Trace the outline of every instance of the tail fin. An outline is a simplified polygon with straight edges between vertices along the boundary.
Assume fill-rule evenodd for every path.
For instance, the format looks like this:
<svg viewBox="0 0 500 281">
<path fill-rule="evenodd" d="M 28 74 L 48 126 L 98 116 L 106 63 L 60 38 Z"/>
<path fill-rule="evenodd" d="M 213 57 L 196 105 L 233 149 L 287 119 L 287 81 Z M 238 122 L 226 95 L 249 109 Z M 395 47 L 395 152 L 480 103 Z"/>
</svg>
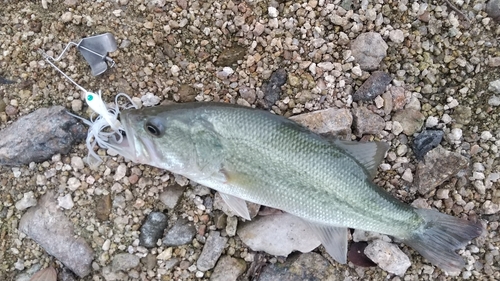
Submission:
<svg viewBox="0 0 500 281">
<path fill-rule="evenodd" d="M 473 222 L 457 218 L 429 209 L 416 209 L 416 212 L 424 219 L 425 224 L 413 233 L 408 239 L 402 241 L 417 251 L 432 263 L 447 272 L 454 272 L 459 271 L 466 265 L 462 257 L 454 251 L 462 248 L 471 240 L 481 235 L 484 230 L 482 226 L 479 222 Z"/>
</svg>

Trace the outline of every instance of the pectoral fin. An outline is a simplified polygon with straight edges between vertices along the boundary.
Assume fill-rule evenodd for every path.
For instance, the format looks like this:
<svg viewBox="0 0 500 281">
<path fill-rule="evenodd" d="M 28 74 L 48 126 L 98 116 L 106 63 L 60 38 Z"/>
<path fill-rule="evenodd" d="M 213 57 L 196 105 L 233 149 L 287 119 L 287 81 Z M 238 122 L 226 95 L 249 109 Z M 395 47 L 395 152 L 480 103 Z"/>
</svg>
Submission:
<svg viewBox="0 0 500 281">
<path fill-rule="evenodd" d="M 251 220 L 247 205 L 245 200 L 220 192 L 219 193 L 224 201 L 230 208 L 233 212 L 247 220 Z"/>
<path fill-rule="evenodd" d="M 343 227 L 328 226 L 307 222 L 310 227 L 314 230 L 318 238 L 321 242 L 330 256 L 339 263 L 344 264 L 347 262 L 347 228 Z"/>
</svg>

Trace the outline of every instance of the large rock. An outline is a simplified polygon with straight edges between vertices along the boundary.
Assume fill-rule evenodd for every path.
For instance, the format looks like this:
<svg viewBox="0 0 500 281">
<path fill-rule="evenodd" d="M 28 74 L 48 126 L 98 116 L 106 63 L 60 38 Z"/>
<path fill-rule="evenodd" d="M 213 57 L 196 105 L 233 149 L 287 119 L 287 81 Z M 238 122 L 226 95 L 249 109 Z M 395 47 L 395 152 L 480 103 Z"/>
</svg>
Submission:
<svg viewBox="0 0 500 281">
<path fill-rule="evenodd" d="M 379 33 L 372 32 L 368 32 L 359 35 L 351 44 L 352 55 L 354 56 L 356 62 L 360 65 L 361 69 L 369 71 L 378 69 L 381 61 L 386 57 L 387 53 L 388 46 Z"/>
<path fill-rule="evenodd" d="M 53 256 L 79 276 L 83 278 L 91 272 L 91 263 L 93 259 L 93 251 L 84 239 L 80 237 L 75 237 L 73 228 L 73 224 L 58 207 L 53 194 L 49 192 L 40 199 L 38 205 L 29 209 L 21 218 L 19 226 L 19 230 L 35 241 L 49 254 Z"/>
<path fill-rule="evenodd" d="M 456 174 L 461 170 L 466 168 L 469 163 L 468 159 L 458 153 L 447 151 L 443 147 L 439 146 L 432 150 L 425 155 L 424 161 L 418 163 L 416 174 L 416 183 L 419 193 L 423 195 L 434 189 Z"/>
<path fill-rule="evenodd" d="M 403 129 L 404 135 L 411 136 L 422 128 L 425 120 L 425 116 L 419 111 L 414 109 L 404 109 L 396 112 L 393 116 L 392 120 L 400 123 Z"/>
<path fill-rule="evenodd" d="M 22 117 L 0 132 L 0 165 L 16 166 L 27 164 L 31 162 L 41 162 L 51 158 L 54 155 L 59 153 L 64 154 L 68 153 L 75 142 L 82 140 L 86 138 L 86 130 L 81 122 L 67 113 L 65 108 L 61 106 L 53 106 L 55 107 L 38 109 L 32 113 Z"/>
<path fill-rule="evenodd" d="M 312 229 L 309 227 L 299 218 L 287 213 L 280 213 L 278 214 L 257 217 L 252 221 L 243 223 L 238 231 L 238 235 L 243 242 L 254 251 L 263 251 L 270 254 L 278 256 L 287 256 L 293 251 L 310 252 L 321 244 Z"/>
<path fill-rule="evenodd" d="M 353 108 L 354 126 L 355 130 L 355 134 L 360 137 L 366 134 L 376 135 L 381 133 L 385 126 L 385 122 L 382 117 L 374 113 L 366 107 Z"/>
<path fill-rule="evenodd" d="M 486 3 L 486 8 L 485 10 L 489 17 L 490 17 L 495 20 L 495 21 L 500 22 L 500 0 L 489 0 L 487 4 Z"/>
<path fill-rule="evenodd" d="M 319 254 L 313 252 L 297 255 L 290 256 L 284 263 L 278 263 L 270 264 L 263 268 L 257 280 L 260 281 L 273 281 L 277 280 L 296 281 L 301 281 L 305 280 L 312 281 L 325 281 L 344 280 L 345 278 L 342 273 L 338 271 L 335 267 L 331 265 L 329 261 L 324 258 Z"/>
<path fill-rule="evenodd" d="M 342 109 L 330 108 L 326 109 L 302 114 L 290 117 L 290 119 L 302 125 L 319 134 L 345 135 L 349 135 L 351 133 L 351 129 L 353 118 L 348 109 Z"/>
</svg>

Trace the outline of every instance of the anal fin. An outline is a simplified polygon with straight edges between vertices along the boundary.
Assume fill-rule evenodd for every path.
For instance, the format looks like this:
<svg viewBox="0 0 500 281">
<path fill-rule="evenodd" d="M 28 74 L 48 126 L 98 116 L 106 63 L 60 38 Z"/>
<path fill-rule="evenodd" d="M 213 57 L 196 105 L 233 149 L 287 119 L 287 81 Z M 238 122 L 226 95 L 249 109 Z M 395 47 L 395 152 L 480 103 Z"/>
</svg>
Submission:
<svg viewBox="0 0 500 281">
<path fill-rule="evenodd" d="M 346 227 L 339 227 L 316 224 L 311 222 L 307 222 L 310 227 L 314 230 L 318 238 L 328 253 L 333 259 L 342 264 L 347 264 L 347 239 L 348 239 Z"/>
<path fill-rule="evenodd" d="M 230 208 L 233 212 L 247 220 L 251 220 L 246 201 L 240 198 L 220 192 L 219 193 L 224 201 Z"/>
</svg>

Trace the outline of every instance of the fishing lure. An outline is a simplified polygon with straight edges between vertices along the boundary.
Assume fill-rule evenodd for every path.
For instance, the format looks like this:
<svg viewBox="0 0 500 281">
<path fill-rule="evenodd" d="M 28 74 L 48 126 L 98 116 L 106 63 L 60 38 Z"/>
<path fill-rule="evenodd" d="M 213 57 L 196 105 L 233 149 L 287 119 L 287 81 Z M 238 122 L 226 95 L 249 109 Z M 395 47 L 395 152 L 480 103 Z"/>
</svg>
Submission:
<svg viewBox="0 0 500 281">
<path fill-rule="evenodd" d="M 41 50 L 40 53 L 50 65 L 54 68 L 77 87 L 85 93 L 85 100 L 87 104 L 94 112 L 88 120 L 77 115 L 68 112 L 68 114 L 83 121 L 89 127 L 86 140 L 86 144 L 88 151 L 87 161 L 90 166 L 95 168 L 101 163 L 103 162 L 102 158 L 94 151 L 94 147 L 97 145 L 104 149 L 110 149 L 108 145 L 111 138 L 116 143 L 121 143 L 123 140 L 123 134 L 124 130 L 118 118 L 120 113 L 120 109 L 138 108 L 138 107 L 129 96 L 123 93 L 116 94 L 114 106 L 107 106 L 102 99 L 102 95 L 100 90 L 96 93 L 90 92 L 78 84 L 61 70 L 53 63 L 54 59 Z M 118 100 L 121 96 L 128 100 L 128 104 L 120 107 Z M 94 114 L 98 114 L 96 118 L 93 118 Z"/>
<path fill-rule="evenodd" d="M 129 96 L 123 93 L 116 94 L 114 107 L 109 107 L 103 102 L 100 90 L 98 94 L 90 92 L 86 92 L 85 100 L 89 106 L 98 116 L 94 119 L 92 117 L 88 120 L 68 112 L 71 115 L 83 121 L 89 127 L 86 140 L 86 144 L 88 151 L 87 162 L 92 167 L 96 167 L 103 161 L 99 155 L 93 150 L 96 145 L 104 149 L 110 149 L 108 145 L 111 138 L 114 143 L 121 143 L 123 140 L 123 134 L 124 130 L 118 118 L 120 113 L 120 108 L 126 109 L 133 108 L 139 108 L 133 102 Z M 130 105 L 120 107 L 118 100 L 120 97 L 124 97 L 129 100 Z"/>
</svg>

